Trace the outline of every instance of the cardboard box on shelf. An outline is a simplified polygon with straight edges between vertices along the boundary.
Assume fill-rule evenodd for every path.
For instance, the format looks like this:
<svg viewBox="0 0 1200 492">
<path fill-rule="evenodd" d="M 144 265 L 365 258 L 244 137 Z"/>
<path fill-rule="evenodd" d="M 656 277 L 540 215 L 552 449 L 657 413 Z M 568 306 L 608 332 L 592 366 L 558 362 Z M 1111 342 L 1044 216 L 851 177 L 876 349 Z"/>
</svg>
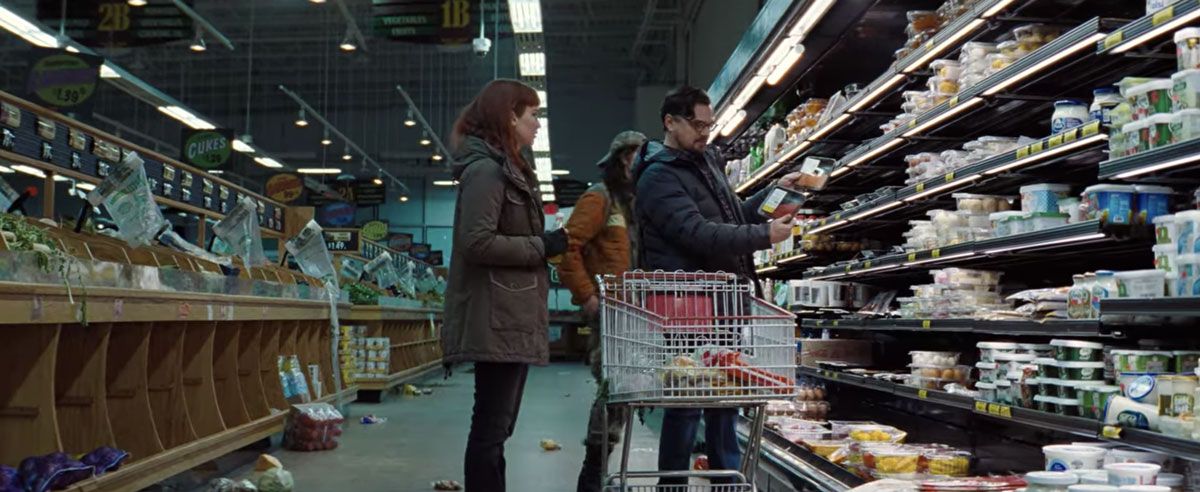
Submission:
<svg viewBox="0 0 1200 492">
<path fill-rule="evenodd" d="M 820 362 L 838 362 L 860 366 L 870 366 L 872 362 L 872 349 L 870 341 L 856 340 L 803 339 L 798 341 L 800 346 L 799 365 L 817 368 Z"/>
</svg>

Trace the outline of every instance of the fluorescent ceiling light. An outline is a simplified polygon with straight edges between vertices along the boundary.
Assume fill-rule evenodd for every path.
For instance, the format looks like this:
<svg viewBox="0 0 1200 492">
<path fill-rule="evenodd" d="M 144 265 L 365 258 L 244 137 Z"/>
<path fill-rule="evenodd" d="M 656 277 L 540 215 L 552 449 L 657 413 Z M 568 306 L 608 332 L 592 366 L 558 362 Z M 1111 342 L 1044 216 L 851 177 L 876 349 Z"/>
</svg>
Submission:
<svg viewBox="0 0 1200 492">
<path fill-rule="evenodd" d="M 932 258 L 903 263 L 903 265 L 907 267 L 936 262 L 941 262 L 955 259 L 959 259 L 974 256 L 975 252 L 966 252 L 945 256 L 940 256 L 937 258 Z"/>
<path fill-rule="evenodd" d="M 347 26 L 347 29 L 342 40 L 339 45 L 339 49 L 345 52 L 354 52 L 358 47 L 356 43 L 353 29 L 351 26 Z"/>
<path fill-rule="evenodd" d="M 436 186 L 454 186 L 458 184 L 458 181 L 454 180 L 436 180 L 431 183 Z"/>
<path fill-rule="evenodd" d="M 788 51 L 786 55 L 780 63 L 773 68 L 766 80 L 768 84 L 773 86 L 779 83 L 782 79 L 795 65 L 803 56 L 805 52 L 805 48 L 803 44 L 798 44 Z"/>
<path fill-rule="evenodd" d="M 858 101 L 853 105 L 847 109 L 847 113 L 853 113 L 862 110 L 867 106 L 875 102 L 881 97 L 888 92 L 898 84 L 908 78 L 903 74 L 896 74 L 890 79 L 875 90 L 872 91 L 859 97 Z"/>
<path fill-rule="evenodd" d="M 553 184 L 540 184 L 539 186 L 539 190 L 543 192 L 554 192 L 555 188 Z"/>
<path fill-rule="evenodd" d="M 545 59 L 545 54 L 542 52 L 535 52 L 531 53 L 521 53 L 518 58 L 519 70 L 521 76 L 529 77 L 534 76 L 545 76 L 546 72 Z"/>
<path fill-rule="evenodd" d="M 542 193 L 541 198 L 543 202 L 552 202 L 556 200 L 556 196 L 553 194 L 543 194 Z"/>
<path fill-rule="evenodd" d="M 255 162 L 256 162 L 265 167 L 270 168 L 283 168 L 283 165 L 274 159 L 269 157 L 258 157 L 254 158 Z"/>
<path fill-rule="evenodd" d="M 976 19 L 957 31 L 950 37 L 938 44 L 932 47 L 922 56 L 906 67 L 902 72 L 905 73 L 912 73 L 922 68 L 933 59 L 948 51 L 958 43 L 963 38 L 970 35 L 985 24 L 986 20 Z"/>
<path fill-rule="evenodd" d="M 71 181 L 71 179 L 67 177 L 60 175 L 55 174 L 52 179 L 56 182 L 62 182 Z"/>
<path fill-rule="evenodd" d="M 161 112 L 181 122 L 190 128 L 199 130 L 216 129 L 214 125 L 191 113 L 187 110 L 178 106 L 159 106 L 157 109 Z"/>
<path fill-rule="evenodd" d="M 1065 153 L 1071 150 L 1088 145 L 1099 141 L 1108 139 L 1108 135 L 1102 134 L 1098 134 L 1091 137 L 1080 140 L 1064 145 L 1050 149 L 1041 153 L 1035 154 L 1015 161 L 1006 165 L 988 170 L 983 173 L 986 175 L 994 175 L 1034 162 Z M 1122 178 L 1118 175 L 1118 179 Z"/>
<path fill-rule="evenodd" d="M 801 42 L 799 37 L 790 36 L 783 39 L 774 49 L 764 62 L 759 71 L 759 75 L 767 75 L 786 58 L 791 50 Z"/>
<path fill-rule="evenodd" d="M 91 183 L 83 182 L 76 182 L 75 188 L 86 191 L 90 191 L 95 189 L 96 185 Z"/>
<path fill-rule="evenodd" d="M 562 176 L 569 175 L 570 171 L 566 169 L 552 169 L 551 172 L 552 175 Z"/>
<path fill-rule="evenodd" d="M 120 74 L 110 67 L 108 63 L 104 63 L 100 68 L 100 78 L 111 79 L 121 78 Z"/>
<path fill-rule="evenodd" d="M 1112 50 L 1112 54 L 1120 54 L 1126 52 L 1166 33 L 1175 31 L 1179 27 L 1188 24 L 1200 17 L 1200 9 L 1196 9 L 1172 20 L 1158 26 L 1142 35 L 1125 42 L 1118 47 Z"/>
<path fill-rule="evenodd" d="M 903 134 L 904 137 L 910 137 L 921 134 L 939 124 L 984 102 L 981 98 L 973 98 L 963 103 L 959 104 L 954 107 L 935 117 L 910 129 Z"/>
<path fill-rule="evenodd" d="M 66 46 L 65 49 L 67 52 L 74 53 L 80 53 L 79 49 L 73 46 Z"/>
<path fill-rule="evenodd" d="M 439 161 L 443 160 L 443 156 L 442 155 L 438 153 L 434 153 L 430 158 L 434 161 Z"/>
<path fill-rule="evenodd" d="M 540 4 L 540 0 L 508 0 L 509 15 L 511 20 L 514 33 L 539 33 L 543 31 Z"/>
<path fill-rule="evenodd" d="M 9 167 L 4 165 L 0 165 L 0 173 L 7 174 L 11 174 L 16 172 L 13 169 Z"/>
<path fill-rule="evenodd" d="M 849 166 L 843 166 L 835 169 L 831 172 L 830 177 L 833 178 L 850 171 L 852 168 Z"/>
<path fill-rule="evenodd" d="M 26 41 L 37 46 L 47 48 L 55 48 L 59 47 L 58 40 L 52 35 L 42 30 L 41 28 L 15 13 L 0 5 L 0 27 L 20 37 Z"/>
<path fill-rule="evenodd" d="M 235 151 L 243 153 L 251 153 L 256 152 L 254 148 L 245 142 L 240 139 L 234 139 L 232 143 L 232 147 Z"/>
<path fill-rule="evenodd" d="M 47 176 L 43 171 L 37 168 L 22 164 L 11 165 L 12 170 L 40 178 L 46 178 Z"/>
<path fill-rule="evenodd" d="M 744 120 L 747 115 L 746 111 L 742 109 L 739 109 L 720 130 L 720 134 L 727 137 L 731 135 Z"/>
<path fill-rule="evenodd" d="M 146 1 L 148 0 L 127 0 L 128 5 L 135 7 L 139 7 L 146 6 L 148 2 Z"/>
<path fill-rule="evenodd" d="M 1004 90 L 1054 64 L 1085 49 L 1094 49 L 1097 42 L 1105 37 L 1104 35 L 1097 33 L 1077 43 L 1066 49 L 1060 51 L 1040 62 L 1027 68 L 1015 75 L 1007 77 L 1004 81 L 995 86 L 984 91 L 983 95 L 994 95 Z"/>
<path fill-rule="evenodd" d="M 340 174 L 342 169 L 338 168 L 320 167 L 322 168 L 298 168 L 296 172 L 303 174 Z"/>
<path fill-rule="evenodd" d="M 757 270 L 756 273 L 759 274 L 767 273 L 779 270 L 779 267 L 774 265 L 770 265 L 770 266 L 763 267 Z"/>
</svg>

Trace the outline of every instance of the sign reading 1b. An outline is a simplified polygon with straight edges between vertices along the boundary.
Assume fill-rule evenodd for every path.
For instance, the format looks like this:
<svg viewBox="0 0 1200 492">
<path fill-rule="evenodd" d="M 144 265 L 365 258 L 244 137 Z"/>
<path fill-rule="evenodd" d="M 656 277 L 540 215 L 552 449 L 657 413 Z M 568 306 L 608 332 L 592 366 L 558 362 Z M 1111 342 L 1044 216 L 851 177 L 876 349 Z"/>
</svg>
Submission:
<svg viewBox="0 0 1200 492">
<path fill-rule="evenodd" d="M 479 11 L 479 0 L 373 0 L 373 30 L 377 35 L 398 41 L 431 44 L 467 44 L 473 36 L 473 15 Z"/>
</svg>

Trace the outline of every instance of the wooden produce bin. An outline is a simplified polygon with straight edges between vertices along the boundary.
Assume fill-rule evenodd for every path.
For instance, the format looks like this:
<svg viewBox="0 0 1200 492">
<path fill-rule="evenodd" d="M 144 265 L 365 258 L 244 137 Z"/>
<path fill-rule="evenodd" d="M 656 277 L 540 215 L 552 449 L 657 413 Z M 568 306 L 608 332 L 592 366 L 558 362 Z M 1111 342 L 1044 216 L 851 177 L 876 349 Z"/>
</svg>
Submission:
<svg viewBox="0 0 1200 492">
<path fill-rule="evenodd" d="M 342 325 L 366 325 L 366 337 L 390 337 L 390 363 L 391 375 L 385 379 L 364 379 L 356 381 L 360 401 L 380 401 L 383 393 L 413 379 L 417 376 L 440 366 L 442 359 L 441 339 L 442 319 L 442 309 L 420 309 L 374 306 L 354 306 L 348 310 L 339 311 L 340 321 Z"/>
<path fill-rule="evenodd" d="M 15 466 L 26 457 L 60 451 L 70 454 L 85 453 L 104 444 L 131 452 L 130 460 L 118 471 L 77 484 L 72 490 L 138 490 L 283 430 L 286 406 L 277 369 L 277 356 L 297 354 L 303 363 L 321 363 L 325 387 L 333 389 L 328 302 L 109 288 L 87 288 L 86 326 L 78 322 L 77 311 L 82 308 L 77 290 L 73 305 L 64 286 L 0 282 L 0 340 L 0 372 L 0 436 L 0 463 Z M 342 402 L 355 398 L 357 387 L 322 398 Z"/>
</svg>

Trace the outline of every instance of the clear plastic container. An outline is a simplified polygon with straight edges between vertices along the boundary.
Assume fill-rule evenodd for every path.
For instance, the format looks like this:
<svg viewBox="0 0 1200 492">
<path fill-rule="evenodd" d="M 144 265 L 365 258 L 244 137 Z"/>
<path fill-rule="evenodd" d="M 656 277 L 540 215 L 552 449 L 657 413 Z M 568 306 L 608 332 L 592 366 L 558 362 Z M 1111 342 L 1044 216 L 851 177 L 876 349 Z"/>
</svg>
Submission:
<svg viewBox="0 0 1200 492">
<path fill-rule="evenodd" d="M 1177 72 L 1171 76 L 1172 84 L 1172 90 L 1171 94 L 1172 102 L 1172 109 L 1175 111 L 1186 109 L 1200 109 L 1200 69 L 1191 68 Z"/>
<path fill-rule="evenodd" d="M 990 74 L 995 73 L 1012 65 L 1018 57 L 1015 55 L 1004 52 L 993 53 L 986 56 L 986 63 Z"/>
<path fill-rule="evenodd" d="M 960 78 L 962 71 L 962 66 L 960 62 L 956 60 L 942 59 L 935 60 L 930 64 L 930 68 L 934 71 L 936 76 L 944 78 L 957 80 Z"/>
<path fill-rule="evenodd" d="M 959 92 L 958 78 L 936 76 L 928 78 L 928 86 L 931 91 L 936 94 L 948 94 L 953 95 Z"/>
<path fill-rule="evenodd" d="M 1177 142 L 1173 129 L 1181 127 L 1180 117 L 1175 114 L 1165 113 L 1151 115 L 1147 118 L 1149 134 L 1149 149 L 1155 149 L 1171 145 Z"/>
<path fill-rule="evenodd" d="M 1171 112 L 1172 104 L 1170 94 L 1174 84 L 1170 79 L 1153 79 L 1147 82 L 1127 90 L 1126 97 L 1132 99 L 1133 115 L 1135 120 L 1144 119 L 1156 114 L 1166 114 Z"/>
<path fill-rule="evenodd" d="M 956 193 L 951 196 L 957 201 L 957 210 L 974 213 L 990 213 L 1011 210 L 1010 197 L 964 193 Z"/>
<path fill-rule="evenodd" d="M 1190 27 L 1175 32 L 1174 39 L 1176 47 L 1177 70 L 1200 69 L 1200 28 Z"/>
<path fill-rule="evenodd" d="M 1032 224 L 1033 231 L 1039 231 L 1064 226 L 1068 224 L 1069 216 L 1065 214 L 1057 213 L 1034 213 L 1030 215 L 1029 220 Z"/>
<path fill-rule="evenodd" d="M 1176 126 L 1172 128 L 1172 135 L 1177 142 L 1189 141 L 1200 138 L 1200 109 L 1183 109 L 1174 113 L 1175 119 L 1171 122 Z M 1196 72 L 1200 75 L 1200 69 Z"/>
<path fill-rule="evenodd" d="M 953 367 L 957 365 L 960 356 L 960 352 L 936 351 L 910 351 L 909 353 L 912 359 L 912 364 L 924 366 Z"/>
</svg>

